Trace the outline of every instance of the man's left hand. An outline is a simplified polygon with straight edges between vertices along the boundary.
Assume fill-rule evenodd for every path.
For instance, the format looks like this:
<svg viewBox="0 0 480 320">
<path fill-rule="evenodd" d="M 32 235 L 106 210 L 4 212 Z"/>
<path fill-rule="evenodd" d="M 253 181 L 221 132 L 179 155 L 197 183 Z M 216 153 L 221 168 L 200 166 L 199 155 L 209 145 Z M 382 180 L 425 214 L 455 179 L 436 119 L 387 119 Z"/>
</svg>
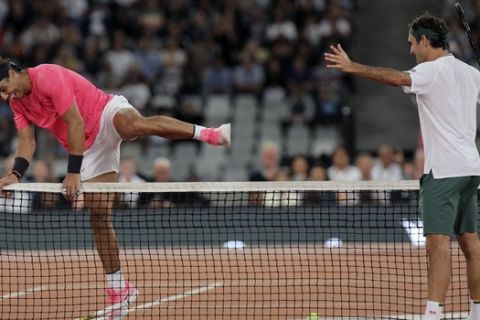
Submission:
<svg viewBox="0 0 480 320">
<path fill-rule="evenodd" d="M 80 192 L 80 184 L 81 180 L 80 178 L 80 174 L 78 174 L 68 173 L 63 182 L 62 191 L 62 192 L 66 198 L 70 201 L 74 201 Z"/>
</svg>

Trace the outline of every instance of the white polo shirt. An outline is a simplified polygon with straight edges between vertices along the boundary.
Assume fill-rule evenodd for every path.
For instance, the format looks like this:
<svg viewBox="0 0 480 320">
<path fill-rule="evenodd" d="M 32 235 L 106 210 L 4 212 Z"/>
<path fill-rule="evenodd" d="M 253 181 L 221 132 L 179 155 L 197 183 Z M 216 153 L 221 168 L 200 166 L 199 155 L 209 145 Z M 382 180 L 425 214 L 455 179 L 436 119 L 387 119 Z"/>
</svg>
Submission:
<svg viewBox="0 0 480 320">
<path fill-rule="evenodd" d="M 475 139 L 477 127 L 476 120 L 476 111 L 477 103 L 480 103 L 480 72 L 471 66 L 457 59 L 453 55 L 449 54 L 437 59 L 419 64 L 409 71 L 412 81 L 411 87 L 402 87 L 405 92 L 415 94 L 417 101 L 425 154 L 424 174 L 431 172 L 435 178 L 440 178 L 466 176 L 480 176 L 480 158 L 475 143 Z"/>
</svg>

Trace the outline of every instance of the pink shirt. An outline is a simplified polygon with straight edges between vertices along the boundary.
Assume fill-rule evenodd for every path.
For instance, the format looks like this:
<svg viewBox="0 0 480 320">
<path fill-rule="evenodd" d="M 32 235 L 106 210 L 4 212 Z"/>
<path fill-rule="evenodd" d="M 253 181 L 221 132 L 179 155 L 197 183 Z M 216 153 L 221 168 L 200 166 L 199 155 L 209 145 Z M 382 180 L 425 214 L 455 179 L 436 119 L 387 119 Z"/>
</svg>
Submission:
<svg viewBox="0 0 480 320">
<path fill-rule="evenodd" d="M 68 151 L 68 126 L 60 117 L 76 102 L 84 122 L 85 132 L 85 150 L 91 147 L 99 131 L 101 113 L 112 97 L 96 87 L 89 81 L 77 73 L 58 65 L 48 64 L 41 64 L 36 67 L 27 69 L 32 85 L 32 90 L 30 94 L 19 99 L 13 98 L 9 101 L 14 115 L 14 119 L 17 129 L 21 129 L 30 124 L 49 130 Z"/>
</svg>

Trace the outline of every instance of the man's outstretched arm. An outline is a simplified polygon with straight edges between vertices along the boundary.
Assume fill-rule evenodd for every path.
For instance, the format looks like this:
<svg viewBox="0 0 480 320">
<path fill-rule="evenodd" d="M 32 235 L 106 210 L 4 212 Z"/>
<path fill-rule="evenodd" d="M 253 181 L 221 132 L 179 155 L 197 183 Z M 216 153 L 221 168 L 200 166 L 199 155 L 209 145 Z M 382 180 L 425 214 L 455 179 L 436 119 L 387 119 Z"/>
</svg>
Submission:
<svg viewBox="0 0 480 320">
<path fill-rule="evenodd" d="M 389 68 L 376 67 L 364 65 L 351 61 L 349 57 L 339 44 L 336 46 L 330 46 L 332 53 L 325 53 L 325 60 L 329 62 L 327 65 L 328 68 L 333 68 L 365 78 L 382 83 L 394 86 L 406 86 L 410 87 L 412 82 L 409 74 L 405 72 Z"/>
</svg>

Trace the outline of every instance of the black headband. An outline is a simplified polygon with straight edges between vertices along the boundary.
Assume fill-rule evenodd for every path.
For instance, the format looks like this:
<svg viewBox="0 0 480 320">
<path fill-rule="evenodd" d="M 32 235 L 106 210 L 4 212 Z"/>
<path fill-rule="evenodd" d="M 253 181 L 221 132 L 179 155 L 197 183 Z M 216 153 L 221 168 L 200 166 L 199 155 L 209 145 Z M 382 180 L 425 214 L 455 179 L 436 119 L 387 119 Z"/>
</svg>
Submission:
<svg viewBox="0 0 480 320">
<path fill-rule="evenodd" d="M 12 69 L 17 72 L 19 72 L 23 69 L 14 63 L 10 62 L 7 63 L 4 63 L 4 64 L 0 66 L 0 81 L 8 77 L 8 72 L 11 68 Z"/>
</svg>

